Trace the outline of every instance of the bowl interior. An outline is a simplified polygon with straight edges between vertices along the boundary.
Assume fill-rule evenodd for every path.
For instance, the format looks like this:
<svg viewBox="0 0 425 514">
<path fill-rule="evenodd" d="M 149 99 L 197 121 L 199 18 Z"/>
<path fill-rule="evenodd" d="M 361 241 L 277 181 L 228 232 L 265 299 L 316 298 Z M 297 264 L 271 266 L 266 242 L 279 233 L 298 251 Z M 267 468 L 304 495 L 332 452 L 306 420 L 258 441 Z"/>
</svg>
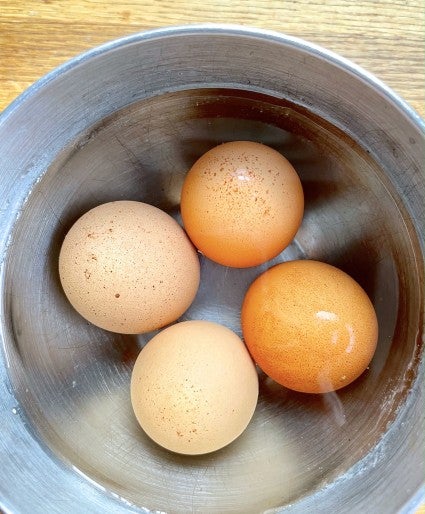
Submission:
<svg viewBox="0 0 425 514">
<path fill-rule="evenodd" d="M 421 337 L 417 335 L 422 301 L 416 265 L 419 249 L 411 221 L 384 170 L 358 144 L 333 125 L 296 104 L 264 94 L 229 88 L 199 88 L 161 94 L 133 103 L 101 120 L 64 148 L 30 192 L 14 228 L 7 257 L 4 290 L 9 335 L 6 344 L 12 383 L 32 430 L 54 455 L 108 492 L 137 507 L 166 512 L 250 513 L 287 506 L 311 494 L 345 473 L 374 448 L 401 409 L 417 372 Z M 129 384 L 132 365 L 140 349 L 153 335 L 128 336 L 109 333 L 89 324 L 73 311 L 63 294 L 58 277 L 58 252 L 67 230 L 82 213 L 104 201 L 131 199 L 147 202 L 164 209 L 179 220 L 180 191 L 186 171 L 201 154 L 217 144 L 232 140 L 255 140 L 269 145 L 284 154 L 299 172 L 305 193 L 306 207 L 304 221 L 292 244 L 274 260 L 256 268 L 241 270 L 219 266 L 201 256 L 201 290 L 182 319 L 208 319 L 222 323 L 241 334 L 239 316 L 243 295 L 253 279 L 274 263 L 296 258 L 311 258 L 334 264 L 353 276 L 368 293 L 376 308 L 380 329 L 378 349 L 369 369 L 353 384 L 337 392 L 320 395 L 305 395 L 285 390 L 260 373 L 260 399 L 254 418 L 245 433 L 236 442 L 213 454 L 196 457 L 177 456 L 157 446 L 139 429 L 130 405 Z"/>
</svg>

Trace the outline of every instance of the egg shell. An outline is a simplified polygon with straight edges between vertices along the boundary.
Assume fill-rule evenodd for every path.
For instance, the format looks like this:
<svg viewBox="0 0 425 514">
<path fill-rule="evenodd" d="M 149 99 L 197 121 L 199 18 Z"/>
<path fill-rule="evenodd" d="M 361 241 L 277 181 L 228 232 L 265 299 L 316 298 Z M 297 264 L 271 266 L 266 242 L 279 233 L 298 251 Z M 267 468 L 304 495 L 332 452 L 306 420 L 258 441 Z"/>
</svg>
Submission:
<svg viewBox="0 0 425 514">
<path fill-rule="evenodd" d="M 259 276 L 250 286 L 243 301 L 241 319 L 244 338 L 251 355 L 264 372 L 281 385 L 299 392 L 320 393 L 336 390 L 347 385 L 360 376 L 370 363 L 376 349 L 378 334 L 378 323 L 374 308 L 368 296 L 358 283 L 347 274 L 333 266 L 321 262 L 309 260 L 297 260 L 276 265 Z"/>
<path fill-rule="evenodd" d="M 245 346 L 239 337 L 229 329 L 216 323 L 205 321 L 188 321 L 178 323 L 161 331 L 143 349 L 136 360 L 131 379 L 131 400 L 135 415 L 144 431 L 157 443 L 174 452 L 191 455 L 208 453 L 226 446 L 240 435 L 247 426 L 254 412 L 258 397 L 258 378 L 255 366 Z"/>
<path fill-rule="evenodd" d="M 71 227 L 62 244 L 59 259 L 59 275 L 65 293 L 73 307 L 86 319 L 98 326 L 110 331 L 122 333 L 141 333 L 160 328 L 174 321 L 183 314 L 193 301 L 199 286 L 200 268 L 197 252 L 179 224 L 165 212 L 151 205 L 134 201 L 116 201 L 97 206 L 86 213 Z"/>
<path fill-rule="evenodd" d="M 220 145 L 207 152 L 195 162 L 185 178 L 181 196 L 181 210 L 184 226 L 189 236 L 195 245 L 205 256 L 222 265 L 241 268 L 255 266 L 275 257 L 292 241 L 302 221 L 304 206 L 304 198 L 301 182 L 294 168 L 286 158 L 274 149 L 259 143 L 247 141 L 235 141 Z"/>
</svg>

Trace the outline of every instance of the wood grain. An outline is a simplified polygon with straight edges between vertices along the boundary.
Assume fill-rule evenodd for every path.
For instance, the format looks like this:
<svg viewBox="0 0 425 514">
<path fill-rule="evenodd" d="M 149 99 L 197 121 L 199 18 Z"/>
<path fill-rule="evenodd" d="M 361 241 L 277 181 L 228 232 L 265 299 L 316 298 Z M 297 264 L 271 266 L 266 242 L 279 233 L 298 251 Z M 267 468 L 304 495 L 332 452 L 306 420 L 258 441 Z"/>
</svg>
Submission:
<svg viewBox="0 0 425 514">
<path fill-rule="evenodd" d="M 167 25 L 208 22 L 242 24 L 272 29 L 303 38 L 326 47 L 352 60 L 374 74 L 390 86 L 424 117 L 425 114 L 425 63 L 424 40 L 425 14 L 423 0 L 360 0 L 356 2 L 345 0 L 238 0 L 231 2 L 227 0 L 206 1 L 180 0 L 136 0 L 116 2 L 109 0 L 0 0 L 0 111 L 33 82 L 50 70 L 83 51 L 109 40 L 147 29 Z"/>
</svg>

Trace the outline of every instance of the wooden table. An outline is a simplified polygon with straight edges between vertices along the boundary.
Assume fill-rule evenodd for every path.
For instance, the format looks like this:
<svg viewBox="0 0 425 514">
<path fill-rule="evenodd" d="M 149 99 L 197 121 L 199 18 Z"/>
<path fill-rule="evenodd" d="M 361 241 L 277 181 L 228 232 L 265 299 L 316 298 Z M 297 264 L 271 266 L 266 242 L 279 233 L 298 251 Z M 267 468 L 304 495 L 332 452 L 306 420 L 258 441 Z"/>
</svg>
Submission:
<svg viewBox="0 0 425 514">
<path fill-rule="evenodd" d="M 34 81 L 58 65 L 85 50 L 112 39 L 147 29 L 167 25 L 207 22 L 243 24 L 276 30 L 303 38 L 326 47 L 352 60 L 374 74 L 388 84 L 424 117 L 425 113 L 425 64 L 424 37 L 425 17 L 423 0 L 218 0 L 212 1 L 178 0 L 0 0 L 0 111 Z"/>
<path fill-rule="evenodd" d="M 271 29 L 306 39 L 334 51 L 364 67 L 390 86 L 424 117 L 425 113 L 425 63 L 424 40 L 425 14 L 423 0 L 217 0 L 213 1 L 173 0 L 0 0 L 0 111 L 37 79 L 58 65 L 83 51 L 112 39 L 147 29 L 169 25 L 209 22 L 242 24 Z M 425 507 L 419 511 L 425 514 Z"/>
</svg>

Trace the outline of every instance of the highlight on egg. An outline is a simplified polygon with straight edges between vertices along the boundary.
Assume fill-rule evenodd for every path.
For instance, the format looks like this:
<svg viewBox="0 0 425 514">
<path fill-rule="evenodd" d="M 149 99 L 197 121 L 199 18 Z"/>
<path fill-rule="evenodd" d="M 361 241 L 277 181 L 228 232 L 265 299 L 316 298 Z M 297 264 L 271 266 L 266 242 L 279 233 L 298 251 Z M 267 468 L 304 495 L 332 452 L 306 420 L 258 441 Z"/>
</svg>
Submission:
<svg viewBox="0 0 425 514">
<path fill-rule="evenodd" d="M 267 375 L 280 384 L 290 389 L 307 393 L 324 393 L 339 389 L 351 383 L 363 373 L 373 358 L 378 338 L 378 321 L 373 305 L 366 293 L 356 281 L 343 271 L 326 263 L 310 260 L 298 260 L 285 262 L 272 267 L 258 277 L 250 286 L 243 301 L 241 319 L 244 340 L 254 360 Z"/>
<path fill-rule="evenodd" d="M 167 449 L 178 453 L 192 455 L 209 453 L 221 449 L 239 437 L 249 424 L 255 410 L 258 398 L 258 375 L 254 364 L 242 340 L 231 330 L 219 324 L 207 321 L 184 321 L 164 329 L 146 344 L 136 360 L 131 377 L 131 403 L 138 422 L 147 435 L 157 443 Z"/>
<path fill-rule="evenodd" d="M 178 319 L 188 308 L 194 299 L 198 289 L 200 278 L 200 266 L 197 252 L 179 224 L 165 212 L 149 204 L 133 201 L 114 201 L 97 206 L 80 217 L 71 228 L 64 239 L 59 256 L 59 276 L 64 291 L 72 306 L 86 319 L 95 325 L 110 331 L 131 334 L 147 332 L 160 328 Z"/>
<path fill-rule="evenodd" d="M 249 141 L 235 141 L 222 144 L 208 151 L 195 162 L 185 178 L 181 195 L 181 211 L 184 227 L 195 246 L 208 258 L 222 265 L 241 268 L 255 266 L 274 258 L 291 243 L 301 223 L 304 209 L 304 198 L 301 182 L 294 168 L 286 158 L 275 150 L 263 144 Z"/>
</svg>

